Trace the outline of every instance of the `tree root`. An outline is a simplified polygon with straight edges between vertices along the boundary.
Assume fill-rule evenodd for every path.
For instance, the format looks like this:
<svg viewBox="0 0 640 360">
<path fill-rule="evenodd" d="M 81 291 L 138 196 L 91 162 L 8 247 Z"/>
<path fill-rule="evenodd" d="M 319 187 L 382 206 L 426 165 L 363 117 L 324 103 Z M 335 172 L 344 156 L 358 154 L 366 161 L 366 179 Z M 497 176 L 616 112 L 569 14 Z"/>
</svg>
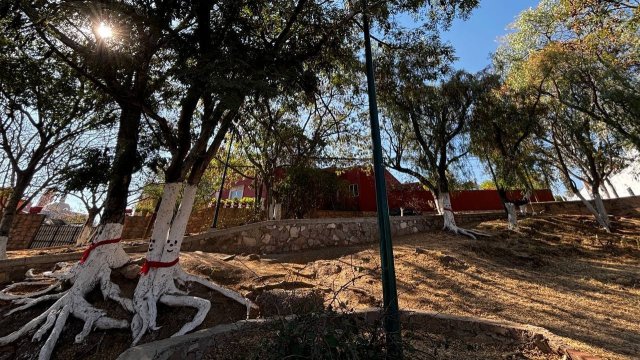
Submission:
<svg viewBox="0 0 640 360">
<path fill-rule="evenodd" d="M 183 335 L 198 327 L 204 320 L 211 307 L 210 300 L 188 295 L 188 293 L 177 288 L 175 282 L 182 285 L 188 282 L 194 282 L 202 285 L 246 306 L 248 319 L 251 308 L 258 309 L 257 305 L 240 294 L 208 280 L 187 273 L 179 265 L 169 269 L 159 269 L 155 275 L 155 279 L 148 275 L 141 279 L 140 282 L 147 282 L 146 286 L 138 286 L 134 298 L 135 313 L 131 326 L 134 339 L 132 345 L 136 345 L 148 330 L 157 330 L 156 322 L 157 314 L 157 302 L 170 306 L 185 306 L 197 309 L 197 313 L 191 321 L 183 325 L 179 331 L 172 335 L 172 337 Z"/>
<path fill-rule="evenodd" d="M 33 299 L 29 298 L 19 299 L 14 301 L 14 304 L 22 304 L 22 306 L 17 307 L 11 310 L 4 315 L 9 316 L 14 313 L 27 309 L 46 301 L 55 300 L 59 299 L 67 293 L 62 291 L 62 293 L 46 295 Z"/>
<path fill-rule="evenodd" d="M 44 281 L 26 281 L 12 284 L 8 286 L 0 292 L 0 300 L 9 301 L 21 299 L 29 298 L 46 294 L 56 290 L 60 290 L 62 283 L 59 281 L 53 283 Z M 37 286 L 40 285 L 50 285 L 44 289 L 37 291 L 18 295 L 9 293 L 9 291 L 21 286 Z"/>
<path fill-rule="evenodd" d="M 456 226 L 445 226 L 444 229 L 452 232 L 455 234 L 457 234 L 469 237 L 475 240 L 477 240 L 477 236 L 487 237 L 491 237 L 491 235 L 480 231 L 471 229 L 467 229 Z"/>
<path fill-rule="evenodd" d="M 35 330 L 33 340 L 38 341 L 50 333 L 40 350 L 39 359 L 45 360 L 49 359 L 60 335 L 69 316 L 73 316 L 85 322 L 83 329 L 75 338 L 75 342 L 82 342 L 94 328 L 101 329 L 123 329 L 129 326 L 129 321 L 114 319 L 106 316 L 106 312 L 93 307 L 85 298 L 89 292 L 99 285 L 104 298 L 116 301 L 128 311 L 133 311 L 133 302 L 129 299 L 121 297 L 119 287 L 110 281 L 111 269 L 120 267 L 126 264 L 129 258 L 118 243 L 109 243 L 104 246 L 95 247 L 83 261 L 70 266 L 66 264 L 58 264 L 59 270 L 35 275 L 33 271 L 27 271 L 27 277 L 33 281 L 14 284 L 5 289 L 2 293 L 21 306 L 11 310 L 7 315 L 30 308 L 46 301 L 56 300 L 48 309 L 11 334 L 0 338 L 0 346 L 6 345 Z M 45 289 L 31 293 L 21 295 L 7 294 L 6 292 L 21 285 L 51 284 L 43 280 L 48 279 L 58 279 Z M 110 223 L 102 226 L 95 241 L 118 238 L 122 228 L 121 224 Z M 72 283 L 71 287 L 64 292 L 55 294 L 47 294 L 65 283 Z"/>
<path fill-rule="evenodd" d="M 76 282 L 73 287 L 63 293 L 45 295 L 34 298 L 27 297 L 15 299 L 14 303 L 23 305 L 9 311 L 5 316 L 27 309 L 45 301 L 56 300 L 46 311 L 26 324 L 18 330 L 0 339 L 0 347 L 12 342 L 35 329 L 42 324 L 33 335 L 33 341 L 38 341 L 50 331 L 51 332 L 41 349 L 39 359 L 44 360 L 49 359 L 62 330 L 69 316 L 71 315 L 85 322 L 83 329 L 75 338 L 76 343 L 82 342 L 94 328 L 101 329 L 126 329 L 129 325 L 128 320 L 119 320 L 108 317 L 105 312 L 94 307 L 83 298 L 87 292 L 93 288 L 96 284 L 86 283 L 90 286 L 74 286 L 81 283 Z M 133 311 L 132 301 L 121 297 L 118 286 L 109 280 L 111 271 L 108 267 L 99 277 L 100 288 L 105 299 L 111 299 L 119 303 L 129 311 Z M 46 289 L 52 290 L 53 285 Z M 56 282 L 54 286 L 60 286 Z M 38 293 L 42 294 L 44 290 Z"/>
</svg>

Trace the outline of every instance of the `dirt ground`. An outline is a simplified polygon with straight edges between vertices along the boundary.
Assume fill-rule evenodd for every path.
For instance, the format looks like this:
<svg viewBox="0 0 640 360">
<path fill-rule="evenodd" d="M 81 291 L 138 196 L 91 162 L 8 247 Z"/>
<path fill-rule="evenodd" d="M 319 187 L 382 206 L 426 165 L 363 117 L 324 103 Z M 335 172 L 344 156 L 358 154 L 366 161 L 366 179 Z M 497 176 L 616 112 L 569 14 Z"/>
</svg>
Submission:
<svg viewBox="0 0 640 360">
<path fill-rule="evenodd" d="M 442 232 L 407 236 L 394 239 L 395 262 L 400 307 L 503 320 L 543 327 L 560 336 L 571 346 L 606 359 L 640 359 L 640 219 L 618 218 L 614 221 L 615 234 L 607 234 L 596 229 L 594 221 L 588 216 L 547 216 L 522 219 L 517 232 L 507 230 L 505 221 L 479 223 L 476 228 L 492 233 L 492 237 L 473 240 Z M 267 289 L 315 289 L 322 295 L 325 305 L 337 309 L 357 309 L 379 305 L 381 301 L 379 260 L 377 244 L 352 247 L 330 248 L 296 253 L 258 257 L 253 254 L 236 255 L 232 260 L 225 254 L 190 252 L 182 254 L 181 263 L 191 273 L 202 275 L 254 298 Z M 128 331 L 96 331 L 82 344 L 73 344 L 73 337 L 81 330 L 82 322 L 73 319 L 65 328 L 53 357 L 60 359 L 112 359 L 129 346 L 131 339 Z M 244 307 L 198 285 L 191 288 L 194 295 L 212 299 L 212 308 L 202 328 L 244 319 Z M 158 323 L 163 328 L 143 338 L 143 343 L 170 336 L 195 313 L 189 309 L 173 310 L 160 306 Z M 0 348 L 0 359 L 30 359 L 40 350 L 25 337 L 16 344 Z M 1 336 L 6 335 L 47 308 L 43 305 L 2 319 Z M 130 318 L 125 312 L 112 302 L 104 302 L 96 290 L 89 300 L 116 318 Z M 114 275 L 126 295 L 131 296 L 136 282 Z M 0 313 L 6 312 L 10 305 L 0 302 Z"/>
</svg>

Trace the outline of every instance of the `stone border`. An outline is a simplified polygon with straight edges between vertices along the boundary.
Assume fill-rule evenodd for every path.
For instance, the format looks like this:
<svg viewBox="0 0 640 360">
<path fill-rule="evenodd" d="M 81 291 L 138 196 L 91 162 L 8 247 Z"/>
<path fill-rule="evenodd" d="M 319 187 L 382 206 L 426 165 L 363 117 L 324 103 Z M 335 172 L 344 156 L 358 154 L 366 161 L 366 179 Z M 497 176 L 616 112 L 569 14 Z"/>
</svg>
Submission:
<svg viewBox="0 0 640 360">
<path fill-rule="evenodd" d="M 599 360 L 599 358 L 575 350 L 563 343 L 561 339 L 544 328 L 505 321 L 491 320 L 480 318 L 449 315 L 439 313 L 415 310 L 403 310 L 400 315 L 403 328 L 410 328 L 418 327 L 422 330 L 454 337 L 461 339 L 467 339 L 483 343 L 492 343 L 510 341 L 523 341 L 532 342 L 542 351 L 546 353 L 555 353 L 570 360 Z M 206 350 L 216 343 L 216 335 L 239 330 L 251 325 L 258 325 L 282 320 L 282 318 L 244 320 L 234 323 L 220 325 L 181 336 L 152 342 L 131 348 L 121 354 L 117 360 L 153 360 L 186 359 L 194 360 L 202 358 Z M 383 313 L 378 307 L 354 312 L 356 316 L 361 316 L 366 322 L 371 324 L 382 319 Z M 285 317 L 285 320 L 292 320 L 295 315 Z"/>
<path fill-rule="evenodd" d="M 193 236 L 186 237 L 182 245 L 182 249 L 188 251 L 196 250 L 229 253 L 253 253 L 264 254 L 283 253 L 337 246 L 347 246 L 372 243 L 378 240 L 377 218 L 323 218 L 321 219 L 310 219 L 267 221 L 245 225 L 223 230 L 213 230 Z M 442 215 L 424 215 L 422 216 L 394 216 L 390 218 L 392 236 L 400 236 L 426 232 L 441 229 L 443 225 Z M 478 212 L 457 214 L 456 220 L 461 225 L 504 218 L 504 212 Z"/>
</svg>

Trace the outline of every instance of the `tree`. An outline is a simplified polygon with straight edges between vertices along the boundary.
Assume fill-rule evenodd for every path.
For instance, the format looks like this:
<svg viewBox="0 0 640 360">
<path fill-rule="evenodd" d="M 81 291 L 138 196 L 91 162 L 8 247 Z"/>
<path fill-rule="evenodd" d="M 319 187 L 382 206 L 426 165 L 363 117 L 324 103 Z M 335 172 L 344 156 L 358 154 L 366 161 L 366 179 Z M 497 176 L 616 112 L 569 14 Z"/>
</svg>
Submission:
<svg viewBox="0 0 640 360">
<path fill-rule="evenodd" d="M 5 20 L 0 20 L 3 32 L 0 42 L 0 67 L 11 70 L 0 73 L 0 106 L 2 113 L 0 120 L 0 145 L 9 165 L 9 170 L 13 179 L 11 193 L 6 202 L 0 223 L 0 258 L 6 258 L 6 249 L 9 233 L 16 213 L 43 189 L 57 185 L 60 179 L 60 170 L 74 158 L 86 143 L 82 135 L 109 122 L 111 117 L 108 109 L 88 83 L 77 79 L 69 68 L 49 56 L 42 56 L 44 45 L 37 41 L 32 41 L 18 32 Z M 106 111 L 99 111 L 98 107 L 103 107 Z M 61 97 L 66 100 L 61 102 Z"/>
<path fill-rule="evenodd" d="M 624 156 L 624 146 L 611 133 L 610 129 L 592 123 L 591 119 L 582 113 L 557 103 L 545 124 L 548 131 L 544 140 L 548 144 L 547 157 L 559 171 L 566 187 L 583 202 L 589 211 L 593 214 L 597 221 L 608 233 L 611 229 L 611 224 L 601 198 L 600 192 L 609 176 L 627 165 L 627 160 Z M 595 206 L 591 205 L 579 190 L 573 178 L 579 178 L 589 190 Z"/>
<path fill-rule="evenodd" d="M 331 171 L 303 165 L 297 165 L 286 169 L 284 178 L 280 180 L 276 183 L 275 190 L 283 204 L 286 217 L 299 219 L 303 218 L 312 210 L 334 202 L 338 192 L 341 188 L 341 184 L 335 172 Z"/>
<path fill-rule="evenodd" d="M 536 152 L 536 144 L 533 138 L 536 131 L 540 128 L 542 117 L 544 113 L 544 105 L 541 101 L 541 94 L 535 90 L 513 90 L 503 83 L 499 75 L 487 73 L 483 76 L 482 83 L 483 88 L 474 109 L 471 124 L 471 149 L 474 154 L 484 161 L 493 180 L 492 184 L 497 190 L 509 220 L 510 229 L 517 227 L 516 206 L 520 205 L 529 200 L 508 198 L 507 189 L 520 188 L 526 193 L 531 194 L 535 188 L 529 170 L 539 165 L 535 156 Z"/>
<path fill-rule="evenodd" d="M 109 178 L 109 169 L 112 163 L 112 159 L 108 151 L 108 146 L 103 149 L 97 148 L 88 148 L 78 154 L 74 162 L 70 164 L 65 168 L 61 170 L 62 183 L 63 183 L 62 191 L 66 193 L 70 193 L 82 202 L 88 214 L 81 233 L 76 241 L 76 245 L 85 245 L 90 241 L 95 221 L 104 206 L 104 199 Z"/>
<path fill-rule="evenodd" d="M 397 61 L 405 61 L 403 57 L 386 63 L 382 73 L 389 74 L 381 79 L 381 100 L 387 116 L 393 118 L 387 126 L 391 146 L 387 154 L 389 166 L 398 171 L 414 176 L 433 193 L 437 201 L 437 209 L 443 216 L 445 229 L 474 238 L 482 233 L 457 227 L 450 199 L 451 170 L 455 164 L 468 154 L 469 148 L 467 143 L 469 126 L 472 111 L 479 94 L 478 82 L 473 75 L 460 71 L 452 74 L 439 85 L 430 85 L 424 82 L 423 77 L 416 73 L 423 70 L 419 68 L 405 69 L 407 73 L 394 73 L 393 68 L 398 66 Z"/>
<path fill-rule="evenodd" d="M 579 177 L 590 187 L 595 203 L 595 209 L 583 198 L 585 204 L 604 228 L 609 230 L 609 223 L 598 192 L 609 174 L 620 166 L 621 155 L 628 145 L 640 147 L 640 130 L 637 119 L 639 113 L 640 85 L 637 75 L 640 63 L 638 1 L 625 2 L 615 0 L 587 1 L 544 0 L 538 7 L 523 12 L 513 25 L 515 31 L 505 38 L 495 57 L 497 67 L 505 71 L 507 84 L 514 89 L 533 88 L 542 96 L 543 103 L 552 109 L 546 123 L 550 133 L 541 137 L 553 151 L 546 151 L 546 156 L 558 170 L 567 188 L 577 194 L 576 184 L 571 177 Z M 579 153 L 583 158 L 574 158 Z"/>
<path fill-rule="evenodd" d="M 139 4 L 137 8 L 132 4 L 107 2 L 37 2 L 18 1 L 2 8 L 2 19 L 26 38 L 44 42 L 47 46 L 39 53 L 53 56 L 73 70 L 79 78 L 88 81 L 99 91 L 109 96 L 119 107 L 118 131 L 103 213 L 100 224 L 88 248 L 79 263 L 54 275 L 59 280 L 45 291 L 33 294 L 9 295 L 8 299 L 27 298 L 53 291 L 61 283 L 71 282 L 71 287 L 62 293 L 42 296 L 27 300 L 25 305 L 15 310 L 21 310 L 50 299 L 58 299 L 51 307 L 15 332 L 0 339 L 0 344 L 7 344 L 39 326 L 35 339 L 41 339 L 49 330 L 53 330 L 40 350 L 40 359 L 49 359 L 68 317 L 72 315 L 85 322 L 85 327 L 75 340 L 82 341 L 93 328 L 106 329 L 129 327 L 129 321 L 112 319 L 103 311 L 95 308 L 85 300 L 86 295 L 99 284 L 104 297 L 115 301 L 128 311 L 134 311 L 132 300 L 121 297 L 119 287 L 110 280 L 111 269 L 121 267 L 129 262 L 129 258 L 119 244 L 132 174 L 138 169 L 142 161 L 137 152 L 142 112 L 156 102 L 151 96 L 165 79 L 165 63 L 158 60 L 159 51 L 173 32 L 161 32 L 172 24 L 179 27 L 181 23 L 174 23 L 175 15 L 181 13 L 174 3 L 168 4 L 163 2 Z"/>
<path fill-rule="evenodd" d="M 640 3 L 636 1 L 544 0 L 535 8 L 524 11 L 512 26 L 515 31 L 506 37 L 496 55 L 497 65 L 506 69 L 509 84 L 517 88 L 540 84 L 540 91 L 545 97 L 552 98 L 566 106 L 587 116 L 595 122 L 604 123 L 618 137 L 640 148 L 640 126 L 637 119 L 640 114 L 640 80 L 637 76 L 640 66 L 640 45 L 638 33 L 640 29 Z"/>
<path fill-rule="evenodd" d="M 297 94 L 287 97 L 283 96 L 267 101 L 263 99 L 254 99 L 243 115 L 240 139 L 243 155 L 253 166 L 256 172 L 256 181 L 258 193 L 265 189 L 265 207 L 268 212 L 274 197 L 273 188 L 277 181 L 278 170 L 289 168 L 318 166 L 318 160 L 330 150 L 337 151 L 344 146 L 351 147 L 354 131 L 351 126 L 354 120 L 351 115 L 355 108 L 351 101 L 354 95 L 348 94 L 355 86 L 345 79 L 349 76 L 347 68 L 339 74 L 332 74 L 334 79 L 327 79 L 327 74 L 320 74 L 319 86 L 311 96 Z"/>
</svg>

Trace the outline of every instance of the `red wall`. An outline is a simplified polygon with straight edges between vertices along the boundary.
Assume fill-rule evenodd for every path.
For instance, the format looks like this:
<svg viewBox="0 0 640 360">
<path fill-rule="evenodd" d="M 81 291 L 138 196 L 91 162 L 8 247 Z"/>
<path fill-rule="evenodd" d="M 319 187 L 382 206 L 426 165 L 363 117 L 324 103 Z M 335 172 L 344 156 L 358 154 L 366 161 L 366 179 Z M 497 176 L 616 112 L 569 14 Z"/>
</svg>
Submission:
<svg viewBox="0 0 640 360">
<path fill-rule="evenodd" d="M 349 206 L 354 208 L 348 210 L 369 211 L 376 211 L 375 182 L 372 169 L 360 168 L 351 168 L 339 174 L 339 178 L 346 181 L 349 184 L 358 184 L 359 196 L 354 199 L 345 199 Z M 402 184 L 389 172 L 385 170 L 385 178 L 387 185 L 387 191 L 400 186 Z"/>
<path fill-rule="evenodd" d="M 409 208 L 425 212 L 435 211 L 433 195 L 419 184 L 402 184 L 390 173 L 386 171 L 385 176 L 387 183 L 387 190 L 389 209 Z M 496 190 L 466 190 L 451 193 L 452 207 L 454 211 L 479 211 L 502 210 L 503 208 L 500 198 Z M 352 168 L 341 174 L 340 178 L 351 184 L 358 184 L 360 196 L 356 199 L 347 199 L 350 205 L 356 205 L 352 210 L 365 211 L 376 211 L 375 186 L 372 172 L 361 168 Z M 549 189 L 535 191 L 531 199 L 534 202 L 554 201 L 553 195 Z M 522 191 L 509 191 L 507 196 L 511 199 L 523 199 Z"/>
<path fill-rule="evenodd" d="M 432 194 L 417 183 L 409 184 L 401 184 L 390 172 L 385 171 L 389 209 L 397 209 L 401 208 L 418 210 L 424 212 L 434 211 L 434 200 Z M 358 184 L 359 196 L 355 197 L 348 197 L 340 199 L 345 210 L 367 211 L 375 212 L 377 208 L 375 194 L 375 186 L 372 168 L 367 168 L 356 167 L 344 170 L 338 170 L 338 177 L 349 184 Z M 451 197 L 453 211 L 479 211 L 502 210 L 503 208 L 500 198 L 496 190 L 466 190 L 462 191 L 452 192 Z M 555 201 L 550 190 L 536 190 L 531 198 L 532 202 L 540 202 Z M 255 197 L 255 189 L 253 189 L 253 180 L 247 179 L 241 179 L 233 184 L 233 186 L 244 185 L 244 197 Z M 522 191 L 509 191 L 507 196 L 511 199 L 523 199 Z M 222 199 L 228 198 L 229 190 L 224 189 Z M 326 169 L 333 171 L 335 169 Z"/>
</svg>

